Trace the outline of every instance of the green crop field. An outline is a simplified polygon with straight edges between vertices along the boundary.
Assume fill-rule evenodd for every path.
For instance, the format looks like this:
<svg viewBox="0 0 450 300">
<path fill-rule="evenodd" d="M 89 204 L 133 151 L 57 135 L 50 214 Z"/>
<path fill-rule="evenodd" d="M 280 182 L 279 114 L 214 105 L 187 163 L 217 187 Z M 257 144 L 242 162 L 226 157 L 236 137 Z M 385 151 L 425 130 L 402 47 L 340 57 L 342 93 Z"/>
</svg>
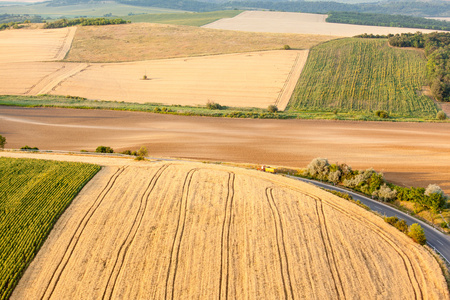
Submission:
<svg viewBox="0 0 450 300">
<path fill-rule="evenodd" d="M 331 41 L 321 44 L 312 49 L 307 62 L 288 106 L 288 111 L 321 112 L 336 111 L 346 113 L 358 113 L 362 115 L 371 115 L 378 110 L 385 110 L 392 116 L 398 118 L 418 118 L 431 119 L 435 118 L 438 108 L 430 98 L 421 94 L 422 87 L 427 85 L 426 74 L 426 61 L 424 55 L 419 51 L 394 48 L 388 46 L 386 39 L 363 39 L 352 38 Z"/>
<path fill-rule="evenodd" d="M 174 13 L 152 14 L 147 14 L 122 17 L 126 20 L 132 21 L 133 23 L 138 22 L 157 23 L 179 25 L 198 26 L 202 26 L 223 18 L 230 18 L 234 17 L 243 11 L 237 10 L 229 10 L 225 11 L 206 12 L 198 13 Z"/>
<path fill-rule="evenodd" d="M 85 184 L 100 170 L 100 166 L 87 164 L 28 159 L 0 158 L 0 299 L 7 299 L 26 268 L 34 257 L 58 218 Z"/>
</svg>

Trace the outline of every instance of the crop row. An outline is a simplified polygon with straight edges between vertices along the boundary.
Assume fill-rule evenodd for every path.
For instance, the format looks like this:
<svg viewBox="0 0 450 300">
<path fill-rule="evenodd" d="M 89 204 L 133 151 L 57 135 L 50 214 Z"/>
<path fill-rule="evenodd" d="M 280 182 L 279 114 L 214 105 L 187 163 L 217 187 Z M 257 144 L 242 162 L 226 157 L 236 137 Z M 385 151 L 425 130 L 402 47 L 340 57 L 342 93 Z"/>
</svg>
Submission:
<svg viewBox="0 0 450 300">
<path fill-rule="evenodd" d="M 388 46 L 386 39 L 363 39 L 351 38 L 328 42 L 315 47 L 311 52 L 292 97 L 288 107 L 292 111 L 335 111 L 352 112 L 356 111 L 368 113 L 383 109 L 393 115 L 404 117 L 417 117 L 434 118 L 438 110 L 433 101 L 419 92 L 426 84 L 426 62 L 423 54 L 417 51 L 394 49 Z"/>
<path fill-rule="evenodd" d="M 79 163 L 24 159 L 0 158 L 0 299 L 7 299 L 26 268 L 34 257 L 58 218 L 85 184 L 100 170 L 100 166 Z"/>
</svg>

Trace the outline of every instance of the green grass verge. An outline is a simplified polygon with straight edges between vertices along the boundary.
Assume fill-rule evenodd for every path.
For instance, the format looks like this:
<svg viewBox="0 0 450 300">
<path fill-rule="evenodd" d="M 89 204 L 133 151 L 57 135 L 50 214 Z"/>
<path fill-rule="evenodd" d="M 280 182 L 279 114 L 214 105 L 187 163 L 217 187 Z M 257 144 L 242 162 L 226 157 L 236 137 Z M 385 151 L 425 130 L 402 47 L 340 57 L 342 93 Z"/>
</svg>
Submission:
<svg viewBox="0 0 450 300">
<path fill-rule="evenodd" d="M 134 23 L 139 22 L 156 23 L 167 24 L 180 25 L 197 26 L 199 27 L 213 22 L 223 18 L 230 18 L 234 17 L 243 11 L 237 10 L 227 10 L 225 11 L 206 12 L 198 13 L 175 13 L 153 14 L 134 15 L 132 16 L 123 17 L 123 19 L 130 21 Z"/>
<path fill-rule="evenodd" d="M 393 119 L 435 119 L 438 109 L 435 103 L 429 98 L 419 94 L 423 86 L 427 85 L 426 74 L 426 61 L 422 52 L 389 47 L 386 39 L 366 39 L 348 38 L 324 43 L 315 47 L 311 51 L 298 83 L 288 106 L 290 112 L 299 111 L 329 112 L 336 110 L 342 113 L 365 115 L 373 114 L 378 110 L 386 110 Z"/>
<path fill-rule="evenodd" d="M 206 106 L 195 106 L 165 105 L 158 103 L 135 103 L 111 101 L 92 100 L 67 96 L 39 95 L 41 96 L 16 96 L 4 95 L 0 97 L 0 106 L 39 107 L 52 107 L 82 109 L 97 109 L 146 112 L 188 116 L 199 116 L 216 117 L 239 118 L 270 119 L 312 119 L 335 120 L 377 121 L 383 121 L 400 122 L 404 121 L 411 122 L 450 122 L 450 120 L 443 121 L 439 121 L 434 118 L 406 117 L 400 117 L 392 116 L 388 119 L 383 119 L 376 116 L 372 112 L 366 113 L 356 112 L 358 111 L 346 112 L 314 111 L 287 111 L 275 113 L 269 113 L 267 109 L 257 108 L 243 108 L 222 106 L 222 109 L 207 109 Z"/>
<path fill-rule="evenodd" d="M 7 299 L 10 295 L 25 270 L 40 248 L 57 220 L 85 184 L 100 170 L 100 166 L 79 163 L 26 159 L 0 158 L 0 299 Z"/>
</svg>

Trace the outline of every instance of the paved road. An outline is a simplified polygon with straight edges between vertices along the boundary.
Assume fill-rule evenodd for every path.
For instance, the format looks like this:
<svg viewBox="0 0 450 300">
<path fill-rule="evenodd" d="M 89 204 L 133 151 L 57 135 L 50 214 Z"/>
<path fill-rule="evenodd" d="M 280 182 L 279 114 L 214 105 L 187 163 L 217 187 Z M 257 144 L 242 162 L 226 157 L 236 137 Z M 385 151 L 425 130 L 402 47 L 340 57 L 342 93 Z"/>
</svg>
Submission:
<svg viewBox="0 0 450 300">
<path fill-rule="evenodd" d="M 376 211 L 383 215 L 390 216 L 396 216 L 406 221 L 408 225 L 415 223 L 419 223 L 423 228 L 429 245 L 439 251 L 450 265 L 450 237 L 444 234 L 425 223 L 409 215 L 387 205 L 350 191 L 324 183 L 297 177 L 289 176 L 291 178 L 303 181 L 304 182 L 310 183 L 323 188 L 344 192 L 351 195 L 355 200 L 359 200 L 363 203 L 368 206 L 374 211 Z"/>
</svg>

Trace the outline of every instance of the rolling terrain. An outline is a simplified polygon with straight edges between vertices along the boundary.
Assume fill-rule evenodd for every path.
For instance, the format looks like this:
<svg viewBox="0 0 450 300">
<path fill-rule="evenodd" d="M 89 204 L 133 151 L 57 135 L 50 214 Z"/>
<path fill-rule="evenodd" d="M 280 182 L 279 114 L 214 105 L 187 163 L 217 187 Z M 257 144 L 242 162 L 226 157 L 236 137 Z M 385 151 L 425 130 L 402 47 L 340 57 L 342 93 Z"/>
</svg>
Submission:
<svg viewBox="0 0 450 300">
<path fill-rule="evenodd" d="M 11 299 L 57 299 L 62 297 L 79 298 L 196 298 L 200 297 L 245 299 L 306 297 L 320 299 L 375 297 L 382 299 L 397 297 L 428 299 L 449 297 L 444 278 L 437 272 L 438 266 L 430 254 L 379 218 L 356 206 L 311 186 L 276 176 L 234 168 L 193 163 L 161 162 L 137 165 L 107 166 L 86 186 L 60 220 L 14 292 Z"/>
</svg>

